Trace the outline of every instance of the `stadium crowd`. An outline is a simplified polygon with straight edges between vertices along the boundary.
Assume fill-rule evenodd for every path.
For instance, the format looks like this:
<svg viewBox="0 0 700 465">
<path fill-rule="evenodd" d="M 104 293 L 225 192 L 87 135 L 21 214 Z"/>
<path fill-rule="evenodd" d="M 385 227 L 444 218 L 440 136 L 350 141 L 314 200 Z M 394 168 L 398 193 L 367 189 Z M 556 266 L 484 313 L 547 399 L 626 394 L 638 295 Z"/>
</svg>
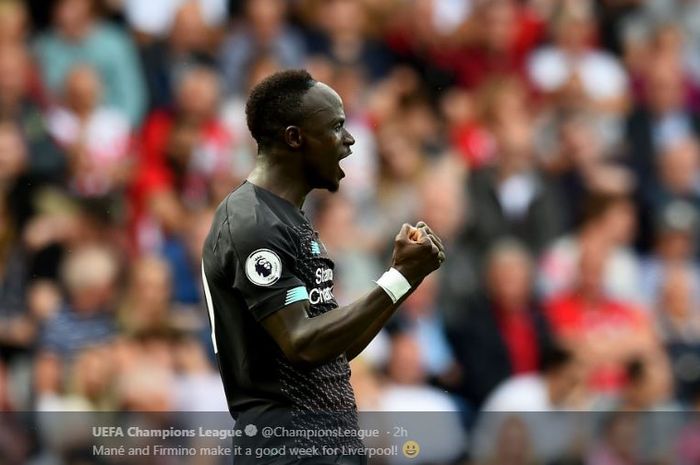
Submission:
<svg viewBox="0 0 700 465">
<path fill-rule="evenodd" d="M 447 244 L 447 260 L 437 276 L 426 279 L 382 333 L 351 366 L 359 410 L 459 411 L 468 430 L 483 410 L 650 411 L 700 409 L 700 2 L 681 0 L 68 0 L 40 1 L 0 0 L 0 410 L 9 411 L 126 410 L 226 411 L 226 405 L 212 349 L 200 284 L 200 252 L 215 206 L 244 179 L 254 163 L 255 145 L 246 128 L 244 107 L 248 90 L 264 76 L 283 68 L 307 68 L 316 79 L 330 84 L 343 97 L 349 130 L 358 142 L 342 166 L 347 175 L 338 194 L 314 193 L 305 206 L 336 265 L 334 294 L 341 305 L 364 293 L 387 266 L 393 238 L 401 223 L 425 220 Z M 624 443 L 624 419 L 606 427 L 621 446 L 594 451 L 586 463 L 611 464 Z M 492 463 L 527 463 L 528 457 L 507 457 Z"/>
</svg>

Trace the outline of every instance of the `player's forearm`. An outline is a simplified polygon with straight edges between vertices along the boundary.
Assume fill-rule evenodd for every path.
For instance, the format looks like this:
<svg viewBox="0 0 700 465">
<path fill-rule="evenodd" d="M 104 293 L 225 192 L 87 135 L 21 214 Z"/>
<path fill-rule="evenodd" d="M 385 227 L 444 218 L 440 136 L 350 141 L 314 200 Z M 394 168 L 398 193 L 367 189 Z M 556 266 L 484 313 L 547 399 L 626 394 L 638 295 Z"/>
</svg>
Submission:
<svg viewBox="0 0 700 465">
<path fill-rule="evenodd" d="M 348 360 L 352 360 L 361 353 L 378 334 L 393 314 L 409 295 L 411 295 L 420 284 L 419 282 L 395 304 L 393 304 L 393 308 L 390 313 L 384 314 L 372 321 L 360 337 L 355 340 L 345 353 Z"/>
<path fill-rule="evenodd" d="M 395 304 L 381 287 L 377 287 L 354 302 L 309 319 L 299 342 L 299 354 L 305 363 L 315 365 L 332 360 L 345 353 L 349 359 L 354 358 L 376 335 L 397 309 L 402 300 Z"/>
</svg>

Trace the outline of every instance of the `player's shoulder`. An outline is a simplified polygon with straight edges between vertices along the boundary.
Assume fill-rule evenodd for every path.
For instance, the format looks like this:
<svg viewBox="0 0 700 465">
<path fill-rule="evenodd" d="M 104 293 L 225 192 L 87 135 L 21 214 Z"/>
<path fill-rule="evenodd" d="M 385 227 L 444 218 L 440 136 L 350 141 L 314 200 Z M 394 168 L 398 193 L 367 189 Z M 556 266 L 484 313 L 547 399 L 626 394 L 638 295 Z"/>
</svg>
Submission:
<svg viewBox="0 0 700 465">
<path fill-rule="evenodd" d="M 268 200 L 263 198 L 253 184 L 245 182 L 227 196 L 219 207 L 220 213 L 229 223 L 230 229 L 233 234 L 245 234 L 253 232 L 263 233 L 270 228 L 283 222 L 278 213 L 269 204 Z"/>
<path fill-rule="evenodd" d="M 245 182 L 232 192 L 222 201 L 217 210 L 216 217 L 224 227 L 235 247 L 242 253 L 251 248 L 263 246 L 267 243 L 285 241 L 289 239 L 290 231 L 292 224 L 287 216 L 274 203 L 274 199 L 267 198 L 251 183 Z"/>
</svg>

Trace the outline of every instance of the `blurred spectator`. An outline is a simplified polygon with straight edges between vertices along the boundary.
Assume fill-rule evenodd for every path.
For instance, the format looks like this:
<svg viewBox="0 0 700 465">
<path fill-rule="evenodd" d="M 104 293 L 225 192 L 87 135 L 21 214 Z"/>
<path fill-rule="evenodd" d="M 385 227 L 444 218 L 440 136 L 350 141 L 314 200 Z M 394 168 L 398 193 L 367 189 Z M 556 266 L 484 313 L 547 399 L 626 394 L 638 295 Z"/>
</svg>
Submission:
<svg viewBox="0 0 700 465">
<path fill-rule="evenodd" d="M 468 215 L 466 194 L 463 187 L 466 174 L 462 168 L 454 159 L 446 157 L 429 169 L 419 187 L 419 207 L 416 218 L 425 221 L 436 232 L 443 242 L 450 257 L 441 269 L 437 304 L 446 327 L 457 327 L 463 324 L 464 318 L 470 317 L 463 307 L 463 303 L 477 291 L 481 279 L 475 258 L 476 254 L 471 244 L 463 238 L 462 234 Z"/>
<path fill-rule="evenodd" d="M 208 27 L 216 27 L 224 25 L 228 17 L 228 2 L 224 0 L 152 0 L 145 2 L 138 0 L 121 0 L 124 4 L 124 12 L 126 19 L 131 27 L 146 39 L 160 38 L 166 35 L 184 4 L 189 4 L 185 9 L 190 8 L 192 4 L 196 5 L 197 9 L 201 11 L 202 18 Z"/>
<path fill-rule="evenodd" d="M 530 103 L 527 90 L 522 80 L 514 76 L 500 76 L 489 79 L 473 92 L 469 92 L 457 89 L 450 89 L 442 98 L 444 116 L 446 120 L 452 144 L 464 160 L 469 168 L 475 170 L 494 163 L 499 148 L 492 132 L 500 125 L 514 121 L 531 120 L 532 116 L 528 107 Z"/>
<path fill-rule="evenodd" d="M 640 435 L 639 424 L 639 417 L 635 415 L 622 412 L 618 412 L 610 415 L 605 421 L 602 427 L 601 437 L 598 444 L 592 448 L 585 460 L 585 465 L 625 465 L 635 463 L 639 463 L 641 459 L 638 455 L 638 448 Z"/>
<path fill-rule="evenodd" d="M 377 186 L 377 207 L 381 215 L 378 219 L 377 228 L 380 234 L 385 237 L 390 237 L 393 226 L 402 218 L 416 218 L 418 195 L 416 187 L 425 169 L 427 162 L 417 142 L 412 138 L 405 137 L 404 129 L 397 122 L 393 121 L 382 126 L 377 136 L 378 153 L 380 162 L 380 168 Z"/>
<path fill-rule="evenodd" d="M 456 88 L 450 88 L 444 94 L 440 102 L 442 114 L 446 122 L 449 142 L 452 147 L 460 156 L 470 169 L 476 169 L 492 161 L 495 150 L 493 139 L 481 120 L 480 110 L 478 100 L 472 93 Z M 482 86 L 489 90 L 492 86 Z"/>
<path fill-rule="evenodd" d="M 143 68 L 150 98 L 150 109 L 169 108 L 174 104 L 173 87 L 178 80 L 180 74 L 187 71 L 187 68 L 200 61 L 211 61 L 215 60 L 214 51 L 214 32 L 206 23 L 200 3 L 189 1 L 182 4 L 174 16 L 172 25 L 165 40 L 158 40 L 144 46 L 141 53 Z"/>
<path fill-rule="evenodd" d="M 427 375 L 439 384 L 451 387 L 456 386 L 459 375 L 459 370 L 446 334 L 440 311 L 437 307 L 438 300 L 437 295 L 439 288 L 439 276 L 431 276 L 426 278 L 418 289 L 403 303 L 401 312 L 397 313 L 389 327 L 395 326 L 399 331 L 413 335 L 419 346 L 422 362 Z"/>
<path fill-rule="evenodd" d="M 379 166 L 378 177 L 374 190 L 376 198 L 366 197 L 360 207 L 365 208 L 374 202 L 378 215 L 375 221 L 375 228 L 381 236 L 393 237 L 393 224 L 405 218 L 416 218 L 419 195 L 417 188 L 431 165 L 445 155 L 444 148 L 437 138 L 439 131 L 429 103 L 424 95 L 411 93 L 405 94 L 399 89 L 395 89 L 397 99 L 394 110 L 387 114 L 387 120 L 380 124 L 376 137 Z M 365 154 L 363 157 L 370 168 L 370 174 L 376 164 Z M 359 167 L 355 165 L 355 174 Z"/>
<path fill-rule="evenodd" d="M 350 362 L 351 366 L 351 383 L 356 399 L 357 407 L 359 412 L 371 411 L 376 411 L 383 387 L 379 374 L 375 370 L 371 363 L 368 362 L 363 355 L 354 359 Z"/>
<path fill-rule="evenodd" d="M 536 463 L 532 434 L 528 425 L 522 417 L 514 415 L 509 415 L 503 419 L 488 445 L 481 445 L 478 455 L 479 457 L 478 464 L 491 465 L 509 464 L 512 465 L 528 465 Z"/>
<path fill-rule="evenodd" d="M 551 120 L 545 122 L 539 129 L 541 150 L 543 154 L 542 164 L 547 172 L 554 177 L 559 189 L 563 196 L 562 202 L 564 206 L 561 211 L 566 215 L 567 228 L 574 228 L 583 216 L 587 197 L 597 194 L 623 195 L 632 192 L 634 180 L 630 171 L 610 159 L 610 151 L 598 134 L 598 127 L 601 123 L 590 113 L 577 111 L 550 114 Z"/>
<path fill-rule="evenodd" d="M 16 406 L 12 405 L 9 392 L 10 378 L 5 365 L 0 358 L 0 456 L 7 465 L 20 465 L 27 462 L 31 453 L 31 447 L 27 430 L 23 426 L 21 418 L 15 414 Z"/>
<path fill-rule="evenodd" d="M 677 398 L 683 401 L 691 400 L 692 393 L 700 383 L 700 313 L 698 309 L 699 294 L 697 270 L 687 263 L 671 263 L 666 266 L 662 280 L 659 284 L 659 293 L 655 308 L 655 320 L 657 332 L 664 344 L 671 361 L 672 374 L 675 384 Z"/>
<path fill-rule="evenodd" d="M 681 430 L 679 430 L 672 443 L 677 456 L 678 462 L 684 464 L 691 464 L 700 459 L 700 418 L 696 414 L 700 408 L 700 390 L 698 390 L 699 385 L 696 384 L 689 397 L 687 407 L 692 413 L 689 420 Z"/>
<path fill-rule="evenodd" d="M 380 128 L 399 117 L 401 110 L 401 106 L 403 102 L 418 95 L 422 92 L 421 82 L 419 74 L 414 70 L 406 66 L 396 66 L 387 77 L 377 83 L 369 89 L 366 104 L 366 110 L 370 119 L 370 123 L 373 128 Z M 319 62 L 316 60 L 313 65 L 318 67 Z"/>
<path fill-rule="evenodd" d="M 155 257 L 143 257 L 131 265 L 131 275 L 125 297 L 124 302 L 120 305 L 118 317 L 122 332 L 128 335 L 137 335 L 142 333 L 163 331 L 169 329 L 168 320 L 171 301 L 172 287 L 170 271 L 166 262 Z"/>
<path fill-rule="evenodd" d="M 246 21 L 229 36 L 222 45 L 220 59 L 222 72 L 226 83 L 226 91 L 228 95 L 242 92 L 250 64 L 258 54 L 269 54 L 284 68 L 302 67 L 306 52 L 302 36 L 298 31 L 286 24 L 287 2 L 283 0 L 247 0 L 245 3 Z"/>
<path fill-rule="evenodd" d="M 442 139 L 441 128 L 437 123 L 434 113 L 433 107 L 427 97 L 421 94 L 417 94 L 406 97 L 402 100 L 396 122 L 405 130 L 405 137 L 410 137 L 425 155 L 427 157 L 431 159 L 436 159 L 443 155 L 446 148 Z"/>
<path fill-rule="evenodd" d="M 189 412 L 228 412 L 228 406 L 218 371 L 211 363 L 201 343 L 195 338 L 185 336 L 174 344 L 175 356 L 175 368 L 177 372 L 175 380 L 175 394 L 173 402 L 175 410 Z"/>
<path fill-rule="evenodd" d="M 653 332 L 651 324 L 643 313 L 628 302 L 613 299 L 606 292 L 604 286 L 604 275 L 607 259 L 611 252 L 610 246 L 601 241 L 593 241 L 582 244 L 579 257 L 579 269 L 574 288 L 553 297 L 546 302 L 546 314 L 551 325 L 561 343 L 574 352 L 584 365 L 589 374 L 589 386 L 596 392 L 616 392 L 622 387 L 624 380 L 624 365 L 630 358 L 642 356 L 659 350 L 658 342 Z"/>
<path fill-rule="evenodd" d="M 640 240 L 643 245 L 651 244 L 654 218 L 659 216 L 668 205 L 676 201 L 682 201 L 694 210 L 693 215 L 700 215 L 700 145 L 695 137 L 686 139 L 681 139 L 664 147 L 655 160 L 655 182 L 651 183 L 640 193 L 640 223 L 645 226 L 640 232 Z M 700 236 L 695 236 L 696 241 Z"/>
<path fill-rule="evenodd" d="M 43 82 L 55 97 L 60 94 L 67 76 L 76 64 L 89 64 L 98 72 L 104 85 L 104 101 L 108 106 L 120 109 L 134 126 L 140 123 L 146 104 L 146 90 L 137 53 L 129 37 L 122 31 L 106 23 L 99 18 L 97 0 L 58 0 L 54 6 L 52 28 L 38 36 L 34 44 L 34 50 L 39 64 Z"/>
<path fill-rule="evenodd" d="M 387 370 L 388 380 L 380 394 L 378 411 L 386 412 L 388 419 L 387 424 L 399 424 L 390 420 L 394 417 L 397 421 L 402 417 L 399 412 L 421 412 L 427 416 L 431 412 L 430 420 L 421 425 L 414 424 L 417 437 L 430 438 L 421 447 L 422 460 L 428 460 L 438 463 L 453 461 L 464 451 L 465 432 L 460 422 L 459 405 L 448 393 L 427 384 L 427 373 L 424 366 L 419 343 L 414 335 L 399 332 L 393 336 Z M 435 412 L 444 412 L 440 415 L 434 415 Z M 391 462 L 400 462 L 400 458 Z"/>
<path fill-rule="evenodd" d="M 535 372 L 540 368 L 540 358 L 549 343 L 548 327 L 533 299 L 531 256 L 519 243 L 505 240 L 495 244 L 486 259 L 484 291 L 461 303 L 464 314 L 460 324 L 448 327 L 448 334 L 456 357 L 462 368 L 462 388 L 464 397 L 477 408 L 482 404 L 493 388 L 510 376 Z"/>
<path fill-rule="evenodd" d="M 26 48 L 23 44 L 0 45 L 0 117 L 14 121 L 19 125 L 28 146 L 29 164 L 30 171 L 37 181 L 46 178 L 56 181 L 61 181 L 66 167 L 66 161 L 64 155 L 49 136 L 42 110 L 31 93 L 32 69 L 31 59 Z"/>
<path fill-rule="evenodd" d="M 13 235 L 14 231 L 7 222 L 7 217 L 0 218 L 4 226 L 3 232 L 0 236 L 0 284 L 0 348 L 2 348 L 2 359 L 8 360 L 12 358 L 13 350 L 21 350 L 30 348 L 36 336 L 37 326 L 25 309 L 26 302 L 25 297 L 28 285 L 28 275 L 25 252 L 18 245 Z"/>
<path fill-rule="evenodd" d="M 72 252 L 65 260 L 62 271 L 68 296 L 68 300 L 60 313 L 46 323 L 42 331 L 39 346 L 41 350 L 69 358 L 82 348 L 92 344 L 106 342 L 114 332 L 113 319 L 111 313 L 114 303 L 119 267 L 116 257 L 106 246 L 86 245 Z"/>
<path fill-rule="evenodd" d="M 661 352 L 644 357 L 631 359 L 625 366 L 626 378 L 625 386 L 618 397 L 612 400 L 611 409 L 615 411 L 628 412 L 643 412 L 637 419 L 641 441 L 635 445 L 636 453 L 653 463 L 667 463 L 674 460 L 670 439 L 677 433 L 682 423 L 682 417 L 676 413 L 680 411 L 680 404 L 673 400 L 673 382 L 670 363 L 665 353 Z"/>
<path fill-rule="evenodd" d="M 392 64 L 390 55 L 382 42 L 375 40 L 369 36 L 370 19 L 369 11 L 364 1 L 358 0 L 333 0 L 319 3 L 316 13 L 316 25 L 318 29 L 312 32 L 307 38 L 308 55 L 321 55 L 328 58 L 333 63 L 344 67 L 353 68 L 358 72 L 367 76 L 371 82 L 386 76 Z"/>
<path fill-rule="evenodd" d="M 512 0 L 477 1 L 474 11 L 467 23 L 467 39 L 470 43 L 458 52 L 453 63 L 458 84 L 467 88 L 474 88 L 485 82 L 490 78 L 508 76 L 524 77 L 526 56 L 541 36 L 541 22 L 532 11 Z"/>
<path fill-rule="evenodd" d="M 696 138 L 684 139 L 666 147 L 657 160 L 660 185 L 659 200 L 656 202 L 663 203 L 665 198 L 672 197 L 685 200 L 697 208 L 700 196 L 700 148 Z"/>
<path fill-rule="evenodd" d="M 111 347 L 104 345 L 86 347 L 77 352 L 70 364 L 66 364 L 64 391 L 55 407 L 62 405 L 67 406 L 66 410 L 109 410 L 114 407 L 112 401 L 113 392 L 112 375 L 113 365 L 109 361 Z M 40 399 L 39 408 L 44 409 L 50 404 L 45 397 Z"/>
<path fill-rule="evenodd" d="M 201 251 L 214 215 L 213 209 L 204 209 L 188 214 L 191 221 L 186 224 L 180 234 L 168 236 L 158 252 L 168 263 L 172 277 L 173 297 L 174 303 L 178 304 L 176 308 L 179 317 L 183 318 L 179 323 L 194 329 L 191 325 L 197 325 L 196 321 L 187 323 L 188 315 L 204 316 L 197 305 L 202 302 L 201 288 L 199 280 L 201 275 Z M 175 315 L 171 316 L 175 320 Z"/>
<path fill-rule="evenodd" d="M 0 359 L 0 411 L 5 412 L 12 410 L 11 405 L 8 386 L 9 386 L 7 371 L 4 361 Z"/>
<path fill-rule="evenodd" d="M 538 286 L 541 294 L 546 298 L 571 290 L 575 286 L 579 276 L 581 255 L 584 248 L 602 247 L 610 250 L 610 256 L 605 258 L 603 279 L 604 293 L 610 297 L 639 302 L 643 300 L 639 292 L 640 278 L 640 263 L 630 247 L 630 242 L 634 236 L 635 226 L 634 206 L 629 197 L 624 195 L 593 194 L 584 201 L 582 207 L 581 225 L 575 233 L 563 236 L 554 241 L 542 256 L 539 268 Z"/>
<path fill-rule="evenodd" d="M 21 209 L 30 207 L 22 204 L 27 200 L 22 199 L 25 179 L 23 179 L 28 168 L 29 160 L 28 150 L 19 128 L 12 122 L 0 122 L 0 206 L 5 225 L 5 234 L 19 233 L 27 218 L 30 213 Z"/>
<path fill-rule="evenodd" d="M 662 352 L 645 358 L 635 358 L 628 361 L 625 368 L 626 374 L 626 380 L 625 385 L 621 392 L 614 410 L 647 412 L 654 411 L 665 411 L 674 410 L 678 408 L 672 404 L 670 400 L 673 394 L 673 385 L 670 367 L 667 359 Z"/>
<path fill-rule="evenodd" d="M 476 455 L 481 455 L 489 442 L 493 441 L 493 437 L 510 422 L 517 419 L 525 424 L 531 435 L 533 453 L 544 463 L 560 463 L 560 459 L 569 457 L 581 431 L 581 420 L 577 414 L 553 414 L 553 412 L 576 411 L 589 408 L 591 404 L 585 384 L 585 372 L 580 362 L 576 360 L 571 352 L 556 346 L 552 346 L 544 352 L 542 359 L 542 372 L 537 374 L 516 375 L 504 381 L 491 393 L 484 405 L 474 431 Z"/>
<path fill-rule="evenodd" d="M 660 288 L 655 308 L 655 315 L 659 335 L 663 341 L 670 343 L 676 342 L 694 344 L 700 343 L 700 314 L 698 304 L 698 277 L 696 271 L 686 264 L 669 264 L 665 271 L 663 280 L 659 284 Z"/>
<path fill-rule="evenodd" d="M 458 406 L 448 394 L 441 390 L 430 386 L 426 383 L 428 375 L 417 337 L 400 331 L 392 337 L 391 353 L 388 361 L 387 372 L 389 383 L 382 392 L 379 404 L 382 411 L 409 411 L 417 412 L 458 411 Z"/>
<path fill-rule="evenodd" d="M 690 88 L 697 94 L 697 83 L 700 69 L 700 62 L 697 57 L 698 49 L 697 40 L 700 35 L 700 9 L 695 2 L 680 2 L 664 0 L 653 0 L 640 3 L 639 10 L 628 16 L 619 27 L 620 34 L 623 38 L 625 55 L 637 54 L 641 60 L 635 60 L 630 69 L 633 79 L 639 66 L 633 66 L 638 63 L 643 63 L 643 59 L 662 57 L 674 60 L 683 68 L 683 78 L 686 89 Z M 697 105 L 697 95 L 695 95 L 694 104 Z"/>
<path fill-rule="evenodd" d="M 30 212 L 24 210 L 23 199 L 17 197 L 23 186 L 22 178 L 27 169 L 28 161 L 27 149 L 23 141 L 18 127 L 10 122 L 0 122 L 0 346 L 2 354 L 1 358 L 5 360 L 12 358 L 14 350 L 25 350 L 30 348 L 36 335 L 36 326 L 26 311 L 26 295 L 30 274 L 27 253 L 21 242 L 22 228 Z"/>
<path fill-rule="evenodd" d="M 662 285 L 669 270 L 674 267 L 686 267 L 691 279 L 691 288 L 697 292 L 700 288 L 700 267 L 693 261 L 696 254 L 696 240 L 700 218 L 693 206 L 681 201 L 674 201 L 667 204 L 657 215 L 655 222 L 655 236 L 653 253 L 645 258 L 642 263 L 642 278 L 641 289 L 648 307 L 651 308 L 658 304 L 661 295 Z"/>
<path fill-rule="evenodd" d="M 63 265 L 64 284 L 68 295 L 68 299 L 61 311 L 46 322 L 40 334 L 35 370 L 35 389 L 38 395 L 38 409 L 61 409 L 61 399 L 53 397 L 61 393 L 64 380 L 61 370 L 73 366 L 82 350 L 94 346 L 98 347 L 108 343 L 115 334 L 115 328 L 111 312 L 115 303 L 119 265 L 111 250 L 103 246 L 85 245 L 68 256 Z M 54 400 L 60 403 L 55 405 Z"/>
<path fill-rule="evenodd" d="M 27 39 L 30 25 L 29 23 L 28 12 L 24 3 L 19 0 L 6 0 L 0 4 L 0 47 L 7 45 L 22 45 Z"/>
<path fill-rule="evenodd" d="M 627 93 L 627 79 L 624 69 L 613 55 L 594 48 L 595 21 L 592 2 L 583 0 L 575 2 L 561 2 L 551 21 L 552 33 L 554 40 L 553 45 L 543 47 L 532 54 L 528 64 L 529 77 L 537 88 L 558 103 L 570 102 L 575 93 L 579 108 L 591 110 L 603 115 L 621 115 L 625 108 Z"/>
<path fill-rule="evenodd" d="M 675 63 L 660 62 L 646 67 L 644 85 L 644 99 L 628 116 L 627 126 L 628 158 L 638 177 L 638 186 L 645 186 L 657 180 L 655 169 L 661 152 L 679 142 L 700 134 L 700 121 L 694 113 L 690 111 L 687 105 L 685 91 L 682 80 L 682 74 Z"/>
<path fill-rule="evenodd" d="M 89 197 L 102 197 L 119 192 L 126 182 L 130 172 L 131 127 L 126 116 L 118 109 L 102 105 L 101 98 L 103 91 L 100 75 L 90 66 L 80 65 L 71 69 L 67 75 L 62 94 L 61 105 L 52 109 L 48 115 L 47 121 L 49 131 L 62 147 L 68 157 L 71 187 L 79 195 Z"/>
<path fill-rule="evenodd" d="M 183 230 L 185 208 L 196 209 L 217 204 L 236 183 L 231 150 L 232 138 L 217 114 L 217 107 L 220 90 L 218 77 L 212 69 L 198 65 L 182 75 L 176 86 L 176 105 L 172 110 L 160 109 L 153 112 L 146 121 L 141 137 L 140 163 L 131 192 L 135 239 L 138 250 L 153 250 L 162 245 L 165 235 Z"/>
<path fill-rule="evenodd" d="M 69 251 L 87 244 L 105 244 L 118 249 L 126 246 L 126 232 L 119 226 L 121 218 L 113 214 L 113 210 L 100 199 L 89 199 L 72 197 L 64 191 L 48 189 L 36 197 L 37 212 L 23 230 L 24 245 L 31 254 L 31 272 L 34 279 L 45 278 L 56 281 L 61 281 L 61 260 Z"/>
<path fill-rule="evenodd" d="M 438 20 L 439 11 L 446 2 L 438 1 L 418 1 L 404 4 L 400 1 L 377 2 L 375 6 L 382 4 L 386 15 L 386 21 L 381 32 L 385 43 L 399 62 L 408 65 L 424 78 L 428 88 L 437 89 L 453 80 L 453 66 L 457 61 L 456 53 L 459 47 L 459 42 L 455 37 L 472 12 L 470 1 L 461 2 L 448 22 Z"/>
<path fill-rule="evenodd" d="M 497 148 L 495 164 L 475 171 L 470 178 L 469 184 L 471 215 L 470 233 L 477 249 L 483 250 L 500 237 L 513 236 L 523 241 L 533 253 L 538 253 L 563 230 L 562 214 L 559 196 L 551 182 L 535 165 L 533 142 L 533 126 L 530 119 L 519 113 L 513 114 L 504 113 L 494 122 L 493 131 Z"/>
<path fill-rule="evenodd" d="M 586 398 L 581 395 L 585 393 L 585 378 L 583 368 L 570 351 L 553 346 L 543 352 L 541 374 L 527 374 L 517 375 L 508 379 L 499 385 L 489 396 L 484 403 L 482 411 L 487 412 L 517 412 L 521 411 L 544 412 L 579 409 L 585 405 Z"/>
<path fill-rule="evenodd" d="M 131 412 L 161 412 L 174 410 L 176 391 L 173 387 L 175 383 L 175 352 L 172 337 L 161 332 L 149 332 L 135 338 L 124 338 L 117 340 L 112 352 L 115 365 L 115 402 L 117 410 Z"/>
</svg>

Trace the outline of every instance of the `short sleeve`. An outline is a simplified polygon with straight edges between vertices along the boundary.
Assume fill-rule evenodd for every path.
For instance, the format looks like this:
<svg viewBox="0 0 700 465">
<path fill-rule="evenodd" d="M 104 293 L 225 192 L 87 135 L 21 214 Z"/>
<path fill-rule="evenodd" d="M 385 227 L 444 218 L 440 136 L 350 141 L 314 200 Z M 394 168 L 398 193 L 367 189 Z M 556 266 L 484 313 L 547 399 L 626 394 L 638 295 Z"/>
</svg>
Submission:
<svg viewBox="0 0 700 465">
<path fill-rule="evenodd" d="M 235 250 L 235 276 L 233 286 L 241 295 L 256 320 L 260 321 L 271 314 L 292 303 L 303 300 L 308 300 L 308 291 L 296 268 L 297 252 L 292 233 L 283 226 L 264 227 L 260 226 L 249 230 L 244 233 L 232 234 L 233 246 Z"/>
</svg>

